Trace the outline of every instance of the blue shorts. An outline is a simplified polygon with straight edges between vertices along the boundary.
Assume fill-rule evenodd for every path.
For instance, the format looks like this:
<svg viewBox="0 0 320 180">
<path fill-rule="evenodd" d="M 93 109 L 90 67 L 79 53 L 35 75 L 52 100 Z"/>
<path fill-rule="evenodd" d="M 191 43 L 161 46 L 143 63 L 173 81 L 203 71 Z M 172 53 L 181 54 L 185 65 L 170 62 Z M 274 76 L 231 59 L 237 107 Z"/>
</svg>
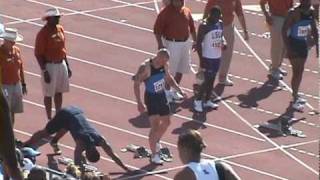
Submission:
<svg viewBox="0 0 320 180">
<path fill-rule="evenodd" d="M 162 93 L 153 94 L 149 93 L 146 92 L 145 94 L 145 98 L 144 98 L 147 109 L 148 114 L 149 116 L 154 115 L 158 115 L 162 116 L 169 115 L 170 113 L 170 108 L 166 98 L 166 96 L 164 92 Z"/>
<path fill-rule="evenodd" d="M 204 67 L 205 71 L 205 73 L 216 74 L 219 70 L 220 64 L 220 60 L 221 62 L 220 58 L 215 59 L 207 58 L 203 58 Z"/>
</svg>

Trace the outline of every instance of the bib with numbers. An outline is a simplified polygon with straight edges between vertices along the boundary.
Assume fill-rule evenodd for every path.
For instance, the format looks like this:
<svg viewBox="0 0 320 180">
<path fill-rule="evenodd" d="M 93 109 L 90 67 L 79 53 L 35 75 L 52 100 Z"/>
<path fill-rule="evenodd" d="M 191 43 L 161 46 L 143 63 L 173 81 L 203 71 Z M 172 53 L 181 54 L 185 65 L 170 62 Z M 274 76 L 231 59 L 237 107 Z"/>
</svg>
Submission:
<svg viewBox="0 0 320 180">
<path fill-rule="evenodd" d="M 161 67 L 157 69 L 152 66 L 150 61 L 150 74 L 149 78 L 145 80 L 145 84 L 146 88 L 145 87 L 146 92 L 153 94 L 163 93 L 165 89 L 165 71 L 164 67 Z"/>
<path fill-rule="evenodd" d="M 222 51 L 221 49 L 223 44 L 223 29 L 222 24 L 221 22 L 217 22 L 216 24 L 211 25 L 207 25 L 209 29 L 210 30 L 206 33 L 202 42 L 202 53 L 203 57 L 211 59 L 216 59 L 221 57 Z"/>
</svg>

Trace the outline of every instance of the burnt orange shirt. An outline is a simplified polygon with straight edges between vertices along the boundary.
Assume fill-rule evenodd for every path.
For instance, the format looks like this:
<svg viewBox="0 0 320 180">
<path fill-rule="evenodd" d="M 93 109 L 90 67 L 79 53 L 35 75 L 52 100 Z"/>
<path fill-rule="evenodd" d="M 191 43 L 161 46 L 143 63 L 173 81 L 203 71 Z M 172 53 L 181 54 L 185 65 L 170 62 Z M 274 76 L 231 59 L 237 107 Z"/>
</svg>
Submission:
<svg viewBox="0 0 320 180">
<path fill-rule="evenodd" d="M 60 61 L 65 58 L 66 55 L 65 38 L 63 27 L 61 25 L 57 25 L 56 29 L 52 30 L 46 25 L 41 29 L 37 35 L 36 39 L 35 48 L 35 56 L 45 58 L 46 63 L 47 62 L 56 62 Z"/>
<path fill-rule="evenodd" d="M 240 0 L 208 0 L 208 1 L 205 8 L 205 14 L 209 14 L 210 11 L 213 6 L 218 5 L 221 9 L 222 14 L 222 18 L 224 25 L 229 25 L 233 23 L 234 18 L 234 14 L 235 12 L 237 16 L 243 16 L 243 14 L 242 5 Z"/>
<path fill-rule="evenodd" d="M 21 79 L 20 74 L 22 70 L 23 72 L 23 63 L 22 63 L 20 51 L 18 47 L 14 46 L 13 47 L 12 51 L 8 53 L 6 52 L 3 46 L 1 46 L 0 49 L 0 58 L 1 76 L 1 80 L 2 84 L 14 84 L 18 83 Z"/>
<path fill-rule="evenodd" d="M 263 0 L 267 2 L 269 7 L 269 11 L 270 11 L 272 15 L 279 16 L 287 16 L 288 12 L 289 9 L 293 7 L 293 0 Z"/>
<path fill-rule="evenodd" d="M 191 15 L 191 10 L 188 8 L 184 6 L 180 9 L 175 8 L 173 5 L 169 5 L 164 8 L 161 11 L 158 16 L 154 25 L 154 33 L 162 36 L 166 38 L 181 40 L 187 39 L 189 36 L 190 32 L 195 32 L 195 28 L 194 21 Z"/>
</svg>

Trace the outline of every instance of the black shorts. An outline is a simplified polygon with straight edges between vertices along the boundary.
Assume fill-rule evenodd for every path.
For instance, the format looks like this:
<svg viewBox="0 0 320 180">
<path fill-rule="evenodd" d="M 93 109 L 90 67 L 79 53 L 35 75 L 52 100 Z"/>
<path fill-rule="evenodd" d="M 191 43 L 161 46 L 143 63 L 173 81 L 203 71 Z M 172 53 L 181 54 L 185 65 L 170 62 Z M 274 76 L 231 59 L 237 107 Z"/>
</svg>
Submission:
<svg viewBox="0 0 320 180">
<path fill-rule="evenodd" d="M 154 115 L 158 115 L 162 116 L 169 115 L 170 113 L 170 108 L 166 98 L 166 96 L 164 92 L 163 93 L 155 94 L 151 94 L 146 92 L 145 94 L 145 98 L 144 98 L 147 109 L 148 114 L 149 116 Z"/>
<path fill-rule="evenodd" d="M 293 54 L 288 58 L 301 58 L 306 59 L 308 55 L 308 49 L 307 42 L 303 40 L 299 40 L 291 37 L 289 37 L 289 39 L 290 45 L 289 43 L 290 49 L 291 49 Z"/>
<path fill-rule="evenodd" d="M 63 116 L 65 116 L 65 114 L 63 113 L 57 113 L 55 117 L 47 123 L 46 127 L 45 128 L 47 133 L 52 134 L 56 133 L 60 130 L 63 129 L 67 129 L 67 122 Z"/>
<path fill-rule="evenodd" d="M 220 58 L 217 59 L 203 58 L 204 64 L 205 73 L 214 74 L 215 74 L 219 71 L 220 65 L 220 60 L 221 62 Z"/>
</svg>

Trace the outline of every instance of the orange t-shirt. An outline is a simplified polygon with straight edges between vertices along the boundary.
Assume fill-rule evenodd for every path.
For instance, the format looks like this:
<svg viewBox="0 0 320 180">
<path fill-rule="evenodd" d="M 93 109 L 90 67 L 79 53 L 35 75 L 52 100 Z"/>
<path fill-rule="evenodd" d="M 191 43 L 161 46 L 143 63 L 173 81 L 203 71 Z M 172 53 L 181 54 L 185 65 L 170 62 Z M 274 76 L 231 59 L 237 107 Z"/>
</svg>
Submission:
<svg viewBox="0 0 320 180">
<path fill-rule="evenodd" d="M 162 9 L 158 16 L 154 25 L 154 33 L 162 36 L 166 38 L 181 40 L 187 39 L 189 36 L 190 32 L 195 32 L 195 28 L 194 21 L 191 15 L 191 10 L 188 8 L 184 6 L 179 10 L 177 10 L 172 4 L 169 5 Z"/>
<path fill-rule="evenodd" d="M 287 16 L 288 12 L 289 9 L 293 7 L 293 0 L 263 0 L 267 2 L 269 7 L 269 11 L 270 11 L 272 15 L 279 16 Z"/>
<path fill-rule="evenodd" d="M 56 25 L 56 29 L 52 30 L 46 25 L 41 29 L 37 35 L 35 46 L 35 56 L 38 57 L 45 58 L 46 63 L 47 62 L 58 62 L 65 58 L 66 56 L 65 38 L 64 31 L 63 27 L 60 25 Z"/>
<path fill-rule="evenodd" d="M 5 52 L 5 50 L 3 46 L 1 46 L 0 49 L 0 58 L 1 76 L 1 80 L 2 84 L 13 84 L 18 83 L 21 79 L 20 74 L 22 70 L 23 72 L 23 65 L 21 57 L 20 50 L 18 47 L 14 46 L 13 47 L 12 51 L 9 54 Z"/>
<path fill-rule="evenodd" d="M 235 12 L 237 16 L 243 16 L 243 14 L 242 5 L 240 0 L 208 0 L 208 1 L 205 8 L 205 14 L 209 14 L 210 11 L 213 6 L 218 5 L 221 9 L 222 14 L 222 18 L 224 25 L 229 25 L 233 23 L 234 17 L 234 12 Z"/>
</svg>

